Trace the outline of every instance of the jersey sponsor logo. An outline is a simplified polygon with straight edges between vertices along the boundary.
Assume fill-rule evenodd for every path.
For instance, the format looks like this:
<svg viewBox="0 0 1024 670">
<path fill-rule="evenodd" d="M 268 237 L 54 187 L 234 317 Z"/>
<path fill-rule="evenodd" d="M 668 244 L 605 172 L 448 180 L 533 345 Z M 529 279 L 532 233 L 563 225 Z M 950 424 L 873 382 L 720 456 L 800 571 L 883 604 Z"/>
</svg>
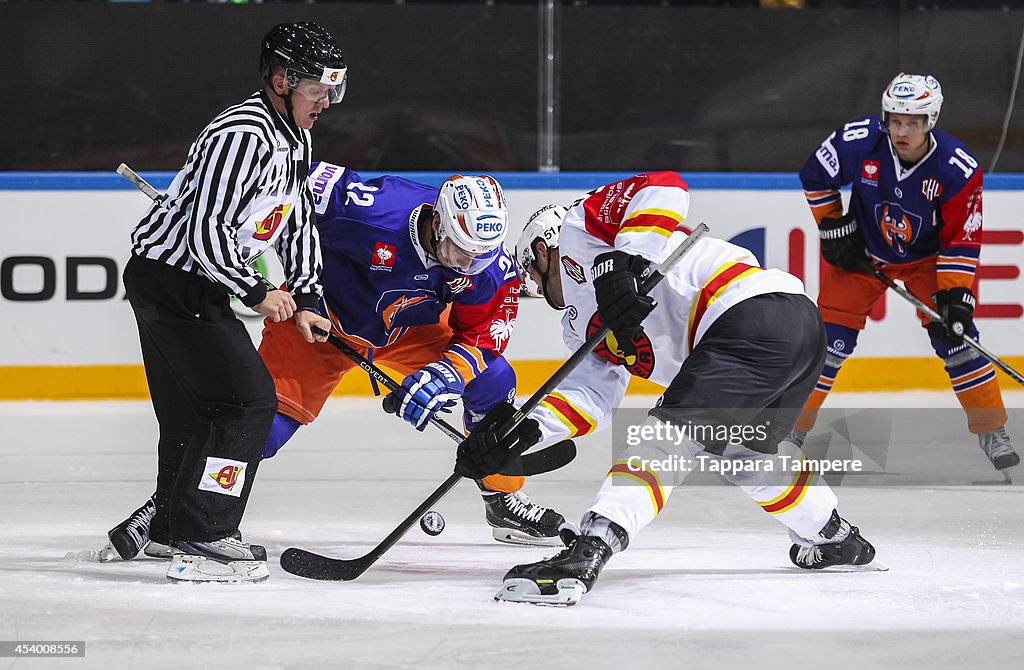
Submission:
<svg viewBox="0 0 1024 670">
<path fill-rule="evenodd" d="M 861 182 L 868 185 L 877 186 L 880 172 L 880 161 L 866 160 L 862 162 Z"/>
<path fill-rule="evenodd" d="M 346 168 L 329 163 L 321 162 L 310 174 L 307 180 L 312 193 L 316 212 L 320 214 L 326 213 L 327 205 L 334 185 L 343 175 Z"/>
<path fill-rule="evenodd" d="M 921 217 L 911 212 L 907 211 L 898 203 L 884 202 L 876 205 L 876 215 L 883 238 L 897 256 L 906 257 L 909 248 L 915 241 L 921 229 Z"/>
<path fill-rule="evenodd" d="M 979 186 L 972 192 L 967 201 L 967 216 L 963 225 L 964 235 L 963 239 L 966 241 L 973 241 L 970 236 L 981 229 L 982 225 L 982 188 Z"/>
<path fill-rule="evenodd" d="M 424 281 L 429 279 L 429 275 L 427 274 L 419 274 L 414 277 L 414 280 L 419 281 Z"/>
<path fill-rule="evenodd" d="M 446 282 L 449 288 L 450 292 L 454 295 L 473 288 L 474 284 L 471 278 L 467 276 L 460 276 Z"/>
<path fill-rule="evenodd" d="M 271 239 L 282 222 L 286 220 L 291 208 L 289 203 L 284 205 L 279 205 L 272 210 L 270 214 L 261 221 L 256 223 L 256 229 L 253 235 L 254 239 L 265 241 Z"/>
<path fill-rule="evenodd" d="M 500 349 L 503 342 L 507 341 L 510 337 L 516 321 L 515 317 L 512 310 L 506 310 L 503 318 L 499 317 L 494 319 L 489 328 L 489 333 L 491 337 Z"/>
<path fill-rule="evenodd" d="M 370 264 L 370 269 L 391 272 L 393 269 L 396 257 L 396 247 L 379 241 L 376 242 Z"/>
<path fill-rule="evenodd" d="M 830 141 L 836 136 L 834 131 L 818 148 L 815 155 L 822 166 L 831 177 L 836 177 L 839 173 L 839 162 L 837 154 Z"/>
<path fill-rule="evenodd" d="M 208 457 L 198 487 L 201 490 L 239 498 L 245 485 L 245 471 L 247 463 L 235 460 L 212 457 Z"/>
<path fill-rule="evenodd" d="M 585 270 L 579 263 L 570 257 L 562 255 L 561 260 L 561 264 L 566 274 L 578 284 L 582 285 L 587 282 Z"/>
<path fill-rule="evenodd" d="M 619 343 L 611 331 L 595 348 L 592 353 L 614 364 L 624 366 L 632 375 L 643 378 L 649 378 L 653 371 L 655 360 L 653 345 L 642 328 L 628 343 Z M 591 337 L 603 325 L 596 311 L 587 325 L 587 338 Z"/>
<path fill-rule="evenodd" d="M 922 183 L 921 191 L 925 198 L 930 202 L 942 194 L 942 186 L 936 178 L 927 178 Z"/>
</svg>

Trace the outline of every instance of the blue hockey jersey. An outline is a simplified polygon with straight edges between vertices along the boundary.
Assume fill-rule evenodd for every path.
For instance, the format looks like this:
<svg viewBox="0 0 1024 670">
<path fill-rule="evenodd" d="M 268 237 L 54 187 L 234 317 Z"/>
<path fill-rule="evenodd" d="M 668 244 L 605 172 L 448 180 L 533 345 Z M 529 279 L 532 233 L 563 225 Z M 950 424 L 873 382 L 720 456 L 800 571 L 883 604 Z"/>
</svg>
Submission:
<svg viewBox="0 0 1024 670">
<path fill-rule="evenodd" d="M 982 212 L 982 171 L 977 160 L 961 141 L 935 128 L 930 133 L 930 148 L 926 156 L 909 168 L 904 168 L 891 146 L 888 135 L 880 129 L 878 116 L 871 116 L 849 122 L 830 134 L 799 172 L 805 195 L 817 222 L 823 218 L 842 216 L 841 186 L 852 184 L 849 208 L 863 233 L 868 249 L 875 261 L 884 264 L 905 264 L 935 256 L 939 288 L 971 285 L 977 268 L 981 244 Z"/>
<path fill-rule="evenodd" d="M 417 235 L 417 222 L 424 207 L 431 208 L 438 189 L 391 175 L 365 180 L 356 172 L 327 162 L 313 163 L 309 176 L 323 256 L 322 278 L 327 314 L 337 329 L 351 340 L 373 347 L 384 347 L 397 341 L 410 327 L 438 323 L 444 310 L 451 305 L 448 321 L 454 332 L 444 357 L 454 364 L 467 382 L 481 372 L 506 346 L 517 316 L 520 285 L 513 261 L 506 249 L 482 273 L 467 276 L 444 267 L 426 253 Z"/>
</svg>

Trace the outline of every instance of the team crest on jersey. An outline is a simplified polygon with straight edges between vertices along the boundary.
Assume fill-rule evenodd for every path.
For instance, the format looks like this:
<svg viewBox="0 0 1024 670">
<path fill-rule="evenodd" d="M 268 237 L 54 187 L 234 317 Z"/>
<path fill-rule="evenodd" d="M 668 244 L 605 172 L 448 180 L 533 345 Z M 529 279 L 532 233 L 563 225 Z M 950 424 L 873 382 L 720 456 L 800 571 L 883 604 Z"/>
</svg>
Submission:
<svg viewBox="0 0 1024 670">
<path fill-rule="evenodd" d="M 594 354 L 614 364 L 621 365 L 627 369 L 632 375 L 643 378 L 649 378 L 653 371 L 655 360 L 653 345 L 642 328 L 628 343 L 623 344 L 619 343 L 611 332 L 593 350 Z M 587 325 L 587 338 L 591 337 L 602 325 L 596 311 Z"/>
<path fill-rule="evenodd" d="M 906 257 L 909 246 L 913 244 L 921 230 L 921 217 L 911 212 L 907 211 L 898 203 L 884 202 L 876 205 L 876 215 L 883 238 L 898 257 Z"/>
<path fill-rule="evenodd" d="M 868 185 L 877 186 L 880 172 L 880 162 L 872 160 L 865 160 L 862 164 L 861 182 Z"/>
<path fill-rule="evenodd" d="M 583 284 L 587 282 L 585 270 L 578 262 L 567 256 L 561 256 L 561 263 L 567 275 L 578 284 Z"/>
<path fill-rule="evenodd" d="M 380 241 L 376 242 L 370 264 L 370 269 L 391 272 L 395 263 L 396 251 L 396 247 Z"/>
<path fill-rule="evenodd" d="M 446 282 L 452 294 L 454 295 L 473 288 L 473 282 L 471 278 L 467 276 L 460 276 Z"/>
<path fill-rule="evenodd" d="M 420 295 L 409 297 L 402 295 L 381 311 L 381 316 L 385 326 L 388 330 L 392 329 L 398 314 L 430 298 L 425 295 Z"/>
<path fill-rule="evenodd" d="M 265 241 L 271 239 L 276 231 L 283 221 L 285 221 L 291 208 L 289 203 L 284 205 L 279 205 L 272 210 L 270 214 L 261 221 L 256 223 L 256 229 L 253 238 L 258 240 Z"/>
<path fill-rule="evenodd" d="M 941 195 L 942 191 L 942 185 L 936 178 L 927 178 L 922 183 L 921 191 L 925 198 L 930 202 Z"/>
</svg>

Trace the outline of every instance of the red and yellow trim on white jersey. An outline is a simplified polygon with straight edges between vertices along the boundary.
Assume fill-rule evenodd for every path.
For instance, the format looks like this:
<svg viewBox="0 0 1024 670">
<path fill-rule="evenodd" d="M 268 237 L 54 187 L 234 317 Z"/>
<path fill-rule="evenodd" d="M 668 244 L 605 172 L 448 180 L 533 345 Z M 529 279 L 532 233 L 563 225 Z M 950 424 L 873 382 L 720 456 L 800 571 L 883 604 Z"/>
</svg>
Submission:
<svg viewBox="0 0 1024 670">
<path fill-rule="evenodd" d="M 770 514 L 780 514 L 795 508 L 802 500 L 806 494 L 814 473 L 812 469 L 803 470 L 803 464 L 806 459 L 805 455 L 801 460 L 801 470 L 797 473 L 789 486 L 778 496 L 768 501 L 759 503 L 763 510 Z"/>
<path fill-rule="evenodd" d="M 654 510 L 656 515 L 660 513 L 665 504 L 665 498 L 659 481 L 654 473 L 643 469 L 632 468 L 624 461 L 620 461 L 615 464 L 608 473 L 608 477 L 623 477 L 639 483 L 647 487 Z"/>
<path fill-rule="evenodd" d="M 733 284 L 762 270 L 761 268 L 738 262 L 730 262 L 722 265 L 702 287 L 693 305 L 689 319 L 688 336 L 688 344 L 691 352 L 694 346 L 695 337 L 701 321 L 710 306 Z"/>
<path fill-rule="evenodd" d="M 582 436 L 595 431 L 598 422 L 570 402 L 565 396 L 558 392 L 553 392 L 547 396 L 539 405 L 549 410 L 566 426 L 570 433 L 569 438 Z"/>
<path fill-rule="evenodd" d="M 645 233 L 649 232 L 658 234 L 668 238 L 678 229 L 685 216 L 680 213 L 672 210 L 655 208 L 649 208 L 634 212 L 621 223 L 619 234 L 632 233 Z"/>
</svg>

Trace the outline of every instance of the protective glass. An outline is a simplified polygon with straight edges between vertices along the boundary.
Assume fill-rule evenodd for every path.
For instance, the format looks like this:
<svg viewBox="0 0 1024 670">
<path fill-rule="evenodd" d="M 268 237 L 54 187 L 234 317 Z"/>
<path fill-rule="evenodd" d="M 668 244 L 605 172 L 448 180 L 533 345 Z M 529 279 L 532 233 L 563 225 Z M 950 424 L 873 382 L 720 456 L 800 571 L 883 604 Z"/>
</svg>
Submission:
<svg viewBox="0 0 1024 670">
<path fill-rule="evenodd" d="M 437 260 L 444 266 L 465 275 L 473 275 L 478 274 L 488 267 L 497 257 L 500 251 L 500 247 L 478 254 L 467 251 L 457 246 L 450 237 L 444 237 L 436 243 Z"/>
<path fill-rule="evenodd" d="M 289 88 L 312 102 L 321 102 L 325 104 L 337 104 L 343 100 L 347 87 L 347 69 L 338 70 L 327 68 L 319 81 L 291 70 L 286 73 L 286 78 Z"/>
</svg>

